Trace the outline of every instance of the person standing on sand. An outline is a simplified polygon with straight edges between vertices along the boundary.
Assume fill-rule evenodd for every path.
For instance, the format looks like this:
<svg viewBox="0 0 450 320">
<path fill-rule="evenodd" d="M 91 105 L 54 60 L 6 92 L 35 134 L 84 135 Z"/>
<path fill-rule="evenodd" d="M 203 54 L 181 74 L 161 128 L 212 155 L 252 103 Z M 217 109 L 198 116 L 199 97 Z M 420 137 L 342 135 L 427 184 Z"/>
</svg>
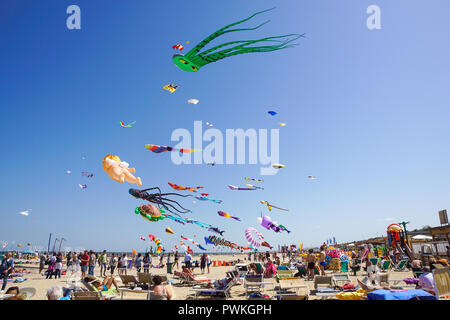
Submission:
<svg viewBox="0 0 450 320">
<path fill-rule="evenodd" d="M 134 265 L 138 273 L 141 271 L 142 262 L 141 253 L 138 253 L 138 254 L 134 262 Z"/>
<path fill-rule="evenodd" d="M 103 253 L 98 256 L 98 262 L 100 266 L 100 277 L 106 277 L 107 261 L 107 255 L 106 250 L 103 250 Z"/>
<path fill-rule="evenodd" d="M 39 275 L 41 275 L 43 270 L 45 267 L 45 262 L 46 258 L 44 254 L 40 254 L 39 259 L 40 259 L 39 268 Z"/>
<path fill-rule="evenodd" d="M 149 256 L 149 253 L 147 252 L 144 257 L 143 260 L 143 272 L 145 273 L 149 273 L 149 268 L 151 260 Z"/>
<path fill-rule="evenodd" d="M 81 278 L 84 279 L 86 275 L 86 271 L 87 271 L 90 258 L 87 250 L 85 250 L 83 254 L 81 256 L 81 272 L 82 274 Z"/>
<path fill-rule="evenodd" d="M 0 279 L 4 278 L 3 279 L 3 283 L 2 286 L 1 293 L 3 293 L 6 287 L 8 278 L 10 273 L 14 270 L 14 260 L 10 252 L 8 252 L 2 262 L 0 266 Z"/>
<path fill-rule="evenodd" d="M 129 260 L 126 254 L 123 254 L 122 259 L 122 274 L 127 275 L 127 271 L 128 263 Z"/>
<path fill-rule="evenodd" d="M 308 251 L 307 260 L 308 280 L 313 280 L 314 278 L 314 272 L 316 260 L 316 255 L 313 253 L 313 249 L 309 249 Z"/>
<path fill-rule="evenodd" d="M 178 251 L 176 251 L 174 257 L 174 267 L 175 265 L 178 270 L 178 262 L 179 258 L 178 255 Z"/>
<path fill-rule="evenodd" d="M 115 253 L 112 253 L 112 255 L 109 261 L 109 267 L 111 274 L 112 277 L 114 273 L 114 271 L 116 268 L 118 264 L 118 259 L 115 255 Z"/>
<path fill-rule="evenodd" d="M 319 257 L 320 271 L 320 275 L 325 276 L 325 268 L 326 264 L 325 259 L 326 255 L 323 245 L 320 249 L 321 251 Z"/>
<path fill-rule="evenodd" d="M 190 270 L 192 269 L 191 261 L 192 257 L 191 256 L 187 251 L 185 255 L 184 261 L 186 268 Z"/>
<path fill-rule="evenodd" d="M 207 255 L 207 265 L 208 275 L 210 272 L 210 266 L 212 263 L 211 259 L 209 255 Z"/>
<path fill-rule="evenodd" d="M 89 256 L 90 254 L 89 261 L 88 266 L 89 264 L 88 273 L 90 275 L 94 275 L 94 271 L 96 262 L 96 257 L 95 253 L 91 250 L 90 249 Z"/>
</svg>

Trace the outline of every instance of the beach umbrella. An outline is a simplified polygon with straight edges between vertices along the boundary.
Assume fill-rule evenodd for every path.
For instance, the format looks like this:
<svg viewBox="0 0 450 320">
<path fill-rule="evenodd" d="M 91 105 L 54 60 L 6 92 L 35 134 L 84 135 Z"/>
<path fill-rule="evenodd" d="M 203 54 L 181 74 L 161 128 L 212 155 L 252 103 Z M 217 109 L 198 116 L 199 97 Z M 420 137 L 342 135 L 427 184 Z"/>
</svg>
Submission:
<svg viewBox="0 0 450 320">
<path fill-rule="evenodd" d="M 430 240 L 434 239 L 430 236 L 422 235 L 415 235 L 417 236 L 413 236 L 412 239 L 417 240 Z"/>
</svg>

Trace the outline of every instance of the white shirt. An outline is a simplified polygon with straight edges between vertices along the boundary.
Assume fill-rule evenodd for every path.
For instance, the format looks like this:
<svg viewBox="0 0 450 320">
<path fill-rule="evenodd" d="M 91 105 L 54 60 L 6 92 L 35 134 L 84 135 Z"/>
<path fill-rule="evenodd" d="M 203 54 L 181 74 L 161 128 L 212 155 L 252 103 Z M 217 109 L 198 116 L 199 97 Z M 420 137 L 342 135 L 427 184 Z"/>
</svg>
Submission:
<svg viewBox="0 0 450 320">
<path fill-rule="evenodd" d="M 421 288 L 428 289 L 434 289 L 434 278 L 432 273 L 423 273 L 419 278 L 419 283 L 418 283 Z"/>
</svg>

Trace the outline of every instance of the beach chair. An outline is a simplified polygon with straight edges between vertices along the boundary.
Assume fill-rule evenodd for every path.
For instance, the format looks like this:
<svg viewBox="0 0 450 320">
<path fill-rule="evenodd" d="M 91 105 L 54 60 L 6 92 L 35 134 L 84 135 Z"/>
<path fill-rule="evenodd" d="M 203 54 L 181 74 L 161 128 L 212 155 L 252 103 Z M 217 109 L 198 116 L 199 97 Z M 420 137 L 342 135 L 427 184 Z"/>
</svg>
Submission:
<svg viewBox="0 0 450 320">
<path fill-rule="evenodd" d="M 378 260 L 380 259 L 376 258 L 369 258 L 369 260 L 372 264 L 373 265 L 377 266 L 378 264 Z"/>
<path fill-rule="evenodd" d="M 144 285 L 151 286 L 152 282 L 152 275 L 148 273 L 142 273 L 140 272 L 137 274 L 138 278 L 138 282 L 142 285 Z"/>
<path fill-rule="evenodd" d="M 264 283 L 263 275 L 246 275 L 244 279 L 245 296 L 248 297 L 250 291 L 251 292 L 260 292 L 263 288 L 263 281 Z"/>
<path fill-rule="evenodd" d="M 230 298 L 231 298 L 231 296 L 230 292 L 232 287 L 236 284 L 236 280 L 235 279 L 231 279 L 223 289 L 211 288 L 210 289 L 206 288 L 197 287 L 193 287 L 190 291 L 194 293 L 194 300 L 198 299 L 199 296 L 203 296 L 214 297 L 223 295 L 223 296 L 226 300 Z"/>
<path fill-rule="evenodd" d="M 376 275 L 376 279 L 379 284 L 382 285 L 389 286 L 389 273 L 380 273 Z"/>
<path fill-rule="evenodd" d="M 235 265 L 235 269 L 239 274 L 239 276 L 244 276 L 248 273 L 249 269 L 248 271 L 248 265 L 244 264 L 237 264 Z"/>
<path fill-rule="evenodd" d="M 443 267 L 441 268 L 437 268 L 433 270 L 434 285 L 436 298 L 438 301 L 441 297 L 445 297 L 450 295 L 450 275 L 449 268 L 447 267 Z"/>
<path fill-rule="evenodd" d="M 308 300 L 310 292 L 307 281 L 298 277 L 285 277 L 280 279 L 279 284 L 279 293 L 277 297 L 279 300 L 283 300 L 282 298 L 283 296 L 292 297 L 285 300 Z M 296 291 L 294 296 L 288 292 L 292 290 Z"/>
<path fill-rule="evenodd" d="M 189 272 L 183 272 L 182 274 L 184 278 L 183 281 L 184 284 L 193 285 L 209 285 L 212 281 L 212 280 L 206 277 L 195 277 Z"/>
<path fill-rule="evenodd" d="M 391 261 L 389 260 L 384 260 L 380 267 L 381 267 L 382 271 L 386 271 L 390 268 L 391 264 Z"/>
<path fill-rule="evenodd" d="M 235 280 L 237 284 L 241 284 L 241 282 L 240 275 L 238 271 L 235 270 L 233 271 L 226 272 L 227 277 L 230 278 L 234 279 Z"/>
<path fill-rule="evenodd" d="M 338 286 L 340 282 L 343 282 L 343 284 L 350 282 L 350 283 L 352 282 L 350 277 L 348 273 L 337 273 L 339 274 L 334 274 L 332 275 L 332 279 L 334 283 L 335 286 Z"/>
<path fill-rule="evenodd" d="M 315 276 L 314 279 L 314 286 L 315 290 L 317 290 L 319 285 L 324 285 L 328 288 L 332 288 L 334 289 L 333 277 L 331 276 Z"/>
<path fill-rule="evenodd" d="M 131 275 L 120 275 L 120 278 L 124 286 L 127 287 L 133 288 L 139 285 L 139 281 L 137 280 L 135 276 Z"/>
<path fill-rule="evenodd" d="M 409 261 L 405 259 L 400 261 L 393 267 L 394 272 L 395 271 L 404 271 L 406 267 L 407 261 Z"/>
<path fill-rule="evenodd" d="M 75 291 L 74 293 L 73 291 L 72 298 L 74 300 L 103 300 L 101 296 L 101 293 L 93 291 Z"/>
<path fill-rule="evenodd" d="M 279 265 L 281 266 L 278 266 L 277 270 L 283 270 L 281 271 L 289 270 L 288 266 L 283 265 Z"/>
<path fill-rule="evenodd" d="M 279 282 L 280 279 L 286 277 L 293 277 L 293 272 L 290 270 L 277 270 L 277 273 L 275 277 L 276 282 Z"/>
</svg>

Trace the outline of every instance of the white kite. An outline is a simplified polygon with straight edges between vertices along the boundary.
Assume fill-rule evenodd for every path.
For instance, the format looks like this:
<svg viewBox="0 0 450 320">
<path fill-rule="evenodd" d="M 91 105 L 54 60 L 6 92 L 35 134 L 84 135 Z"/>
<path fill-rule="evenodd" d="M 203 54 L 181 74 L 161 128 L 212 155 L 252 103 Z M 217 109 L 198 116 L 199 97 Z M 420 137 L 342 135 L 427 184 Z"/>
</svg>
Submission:
<svg viewBox="0 0 450 320">
<path fill-rule="evenodd" d="M 29 216 L 29 211 L 33 210 L 32 209 L 28 209 L 26 210 L 18 213 L 24 216 Z"/>
<path fill-rule="evenodd" d="M 208 122 L 206 122 L 206 125 L 210 127 L 214 127 L 212 126 L 214 125 Z"/>
<path fill-rule="evenodd" d="M 192 104 L 196 104 L 195 105 L 199 103 L 199 100 L 197 99 L 190 99 L 189 98 L 188 103 Z"/>
</svg>

